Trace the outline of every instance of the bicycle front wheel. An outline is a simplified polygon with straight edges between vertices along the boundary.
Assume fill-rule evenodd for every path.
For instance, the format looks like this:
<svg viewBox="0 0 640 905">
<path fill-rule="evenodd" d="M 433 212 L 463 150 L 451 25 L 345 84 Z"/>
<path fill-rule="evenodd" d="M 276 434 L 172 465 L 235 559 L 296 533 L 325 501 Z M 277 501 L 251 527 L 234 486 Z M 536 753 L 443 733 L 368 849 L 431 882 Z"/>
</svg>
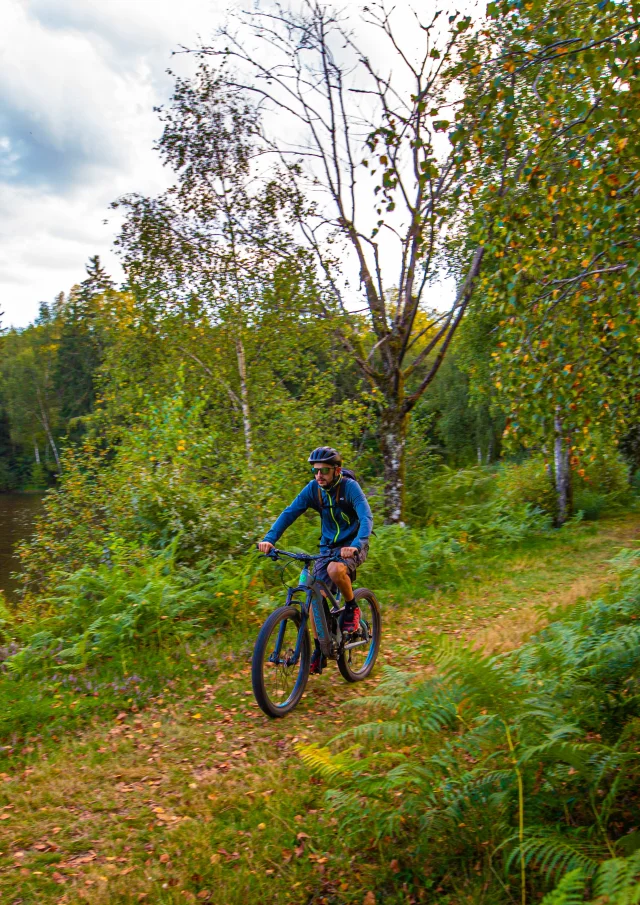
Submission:
<svg viewBox="0 0 640 905">
<path fill-rule="evenodd" d="M 255 698 L 262 710 L 270 717 L 283 717 L 298 704 L 304 692 L 309 674 L 311 651 L 309 634 L 305 627 L 303 632 L 299 658 L 295 662 L 294 654 L 301 629 L 301 613 L 295 606 L 284 606 L 273 612 L 264 623 L 255 644 L 252 661 L 252 685 Z"/>
<path fill-rule="evenodd" d="M 381 641 L 382 622 L 379 604 L 374 594 L 366 588 L 360 588 L 355 591 L 354 598 L 361 612 L 360 626 L 357 632 L 349 637 L 345 648 L 338 659 L 338 666 L 343 678 L 349 682 L 359 681 L 367 677 L 371 672 L 377 658 Z"/>
</svg>

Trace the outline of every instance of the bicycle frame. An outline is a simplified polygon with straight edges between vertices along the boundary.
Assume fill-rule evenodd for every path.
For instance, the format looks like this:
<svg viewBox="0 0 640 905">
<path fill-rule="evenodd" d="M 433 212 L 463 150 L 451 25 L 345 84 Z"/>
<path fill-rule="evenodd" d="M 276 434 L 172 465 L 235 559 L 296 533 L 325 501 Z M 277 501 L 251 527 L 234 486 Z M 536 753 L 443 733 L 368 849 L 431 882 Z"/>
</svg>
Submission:
<svg viewBox="0 0 640 905">
<path fill-rule="evenodd" d="M 313 577 L 311 583 L 288 588 L 285 605 L 297 604 L 301 606 L 301 615 L 302 619 L 293 656 L 288 659 L 288 665 L 293 665 L 298 662 L 301 652 L 303 634 L 306 629 L 310 611 L 312 613 L 321 650 L 324 655 L 331 658 L 337 658 L 341 650 L 346 650 L 369 643 L 369 634 L 366 625 L 362 625 L 366 638 L 343 645 L 341 649 L 342 634 L 338 626 L 336 635 L 331 630 L 328 623 L 325 606 L 325 599 L 331 608 L 331 614 L 337 616 L 345 609 L 339 606 L 338 602 L 324 581 Z M 269 662 L 282 663 L 280 655 L 287 621 L 283 621 L 280 626 L 274 649 L 269 658 Z M 305 597 L 304 601 L 294 599 L 295 593 L 304 593 Z M 309 565 L 311 559 L 305 564 Z"/>
</svg>

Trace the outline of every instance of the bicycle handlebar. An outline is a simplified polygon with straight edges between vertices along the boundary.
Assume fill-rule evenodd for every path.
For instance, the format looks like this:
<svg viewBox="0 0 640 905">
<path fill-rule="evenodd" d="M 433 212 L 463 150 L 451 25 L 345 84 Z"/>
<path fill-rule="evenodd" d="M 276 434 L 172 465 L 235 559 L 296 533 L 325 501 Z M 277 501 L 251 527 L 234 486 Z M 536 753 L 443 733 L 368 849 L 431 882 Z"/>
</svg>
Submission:
<svg viewBox="0 0 640 905">
<path fill-rule="evenodd" d="M 306 554 L 298 554 L 278 549 L 274 547 L 274 548 L 264 555 L 276 561 L 282 556 L 290 558 L 294 560 L 308 562 L 315 561 L 325 557 L 325 554 L 312 555 Z M 334 554 L 332 560 L 337 561 L 341 561 L 339 554 Z"/>
</svg>

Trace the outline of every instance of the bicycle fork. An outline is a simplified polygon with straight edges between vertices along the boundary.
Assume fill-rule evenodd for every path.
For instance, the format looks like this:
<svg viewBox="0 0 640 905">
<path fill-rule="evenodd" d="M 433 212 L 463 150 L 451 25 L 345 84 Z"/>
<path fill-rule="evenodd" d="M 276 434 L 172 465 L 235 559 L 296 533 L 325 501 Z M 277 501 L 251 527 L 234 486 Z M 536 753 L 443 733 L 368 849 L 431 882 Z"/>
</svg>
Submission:
<svg viewBox="0 0 640 905">
<path fill-rule="evenodd" d="M 298 662 L 301 654 L 303 640 L 306 629 L 308 618 L 308 604 L 307 607 L 301 607 L 301 622 L 298 631 L 295 649 L 292 656 L 282 659 L 281 654 L 288 619 L 283 620 L 280 624 L 275 646 L 273 651 L 267 661 L 278 665 L 283 664 L 287 666 L 293 666 Z M 290 589 L 287 596 L 287 605 L 291 605 L 293 594 L 299 590 L 303 590 L 308 593 L 308 588 L 301 586 L 302 587 Z"/>
</svg>

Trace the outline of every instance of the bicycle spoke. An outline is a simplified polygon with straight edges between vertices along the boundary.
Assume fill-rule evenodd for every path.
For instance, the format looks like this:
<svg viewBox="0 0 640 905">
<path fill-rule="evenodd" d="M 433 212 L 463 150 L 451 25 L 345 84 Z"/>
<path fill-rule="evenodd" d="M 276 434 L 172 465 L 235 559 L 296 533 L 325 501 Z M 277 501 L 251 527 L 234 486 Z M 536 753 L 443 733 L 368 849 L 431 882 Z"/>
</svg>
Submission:
<svg viewBox="0 0 640 905">
<path fill-rule="evenodd" d="M 285 620 L 283 628 L 281 623 L 274 627 L 274 631 L 271 637 L 274 646 L 269 645 L 265 650 L 271 650 L 271 654 L 267 656 L 264 665 L 264 673 L 265 689 L 269 697 L 276 706 L 283 706 L 290 698 L 294 688 L 299 668 L 299 663 L 292 664 L 298 632 L 297 626 L 290 620 Z M 279 657 L 275 657 L 275 650 L 280 631 L 282 633 Z"/>
</svg>

